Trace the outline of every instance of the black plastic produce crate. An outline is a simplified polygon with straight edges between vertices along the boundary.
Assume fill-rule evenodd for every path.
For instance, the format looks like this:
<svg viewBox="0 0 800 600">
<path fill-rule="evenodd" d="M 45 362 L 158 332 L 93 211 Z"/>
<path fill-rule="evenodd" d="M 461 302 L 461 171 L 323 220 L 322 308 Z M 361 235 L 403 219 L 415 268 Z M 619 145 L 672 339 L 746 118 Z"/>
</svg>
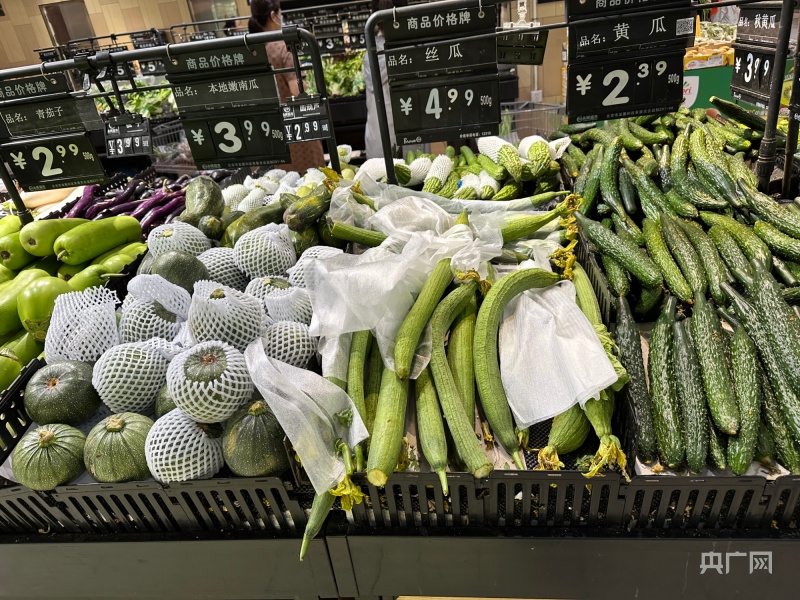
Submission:
<svg viewBox="0 0 800 600">
<path fill-rule="evenodd" d="M 292 537 L 302 535 L 306 520 L 306 509 L 310 507 L 309 497 L 299 493 L 293 493 L 294 487 L 275 477 L 247 478 L 220 478 L 163 485 L 155 481 L 106 484 L 66 485 L 47 492 L 36 492 L 10 482 L 4 487 L 0 486 L 0 533 L 76 533 L 99 534 L 194 532 L 270 532 Z M 18 378 L 0 397 L 0 462 L 5 461 L 29 426 L 31 421 L 24 409 L 24 390 L 31 376 L 46 363 L 38 358 L 25 367 Z"/>
</svg>

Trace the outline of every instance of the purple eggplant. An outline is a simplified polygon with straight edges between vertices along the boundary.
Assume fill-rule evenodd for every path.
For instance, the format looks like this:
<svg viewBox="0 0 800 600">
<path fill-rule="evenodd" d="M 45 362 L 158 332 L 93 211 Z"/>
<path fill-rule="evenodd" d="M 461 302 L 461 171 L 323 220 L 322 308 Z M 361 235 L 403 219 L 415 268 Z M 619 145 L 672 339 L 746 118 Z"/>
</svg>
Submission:
<svg viewBox="0 0 800 600">
<path fill-rule="evenodd" d="M 96 218 L 100 219 L 123 214 L 126 214 L 136 209 L 142 202 L 138 200 L 134 200 L 129 202 L 112 206 L 101 211 Z"/>
<path fill-rule="evenodd" d="M 67 218 L 74 218 L 81 217 L 91 204 L 98 187 L 97 185 L 89 185 L 84 188 L 81 198 L 69 211 L 66 215 Z"/>
<path fill-rule="evenodd" d="M 143 218 L 148 212 L 162 203 L 168 194 L 163 189 L 159 189 L 141 203 L 131 215 L 132 216 L 138 219 Z"/>
<path fill-rule="evenodd" d="M 152 210 L 141 221 L 142 230 L 148 233 L 155 223 L 163 220 L 179 208 L 182 210 L 185 205 L 185 196 L 182 194 L 176 196 L 167 203 Z"/>
<path fill-rule="evenodd" d="M 85 216 L 89 219 L 94 219 L 102 212 L 119 204 L 123 204 L 128 202 L 133 198 L 134 192 L 141 182 L 141 179 L 132 179 L 128 183 L 123 191 L 117 194 L 112 198 L 104 202 L 97 203 L 88 209 L 86 211 Z"/>
<path fill-rule="evenodd" d="M 185 210 L 185 203 L 178 205 L 176 209 L 170 214 L 166 217 L 165 223 L 170 223 Z"/>
</svg>

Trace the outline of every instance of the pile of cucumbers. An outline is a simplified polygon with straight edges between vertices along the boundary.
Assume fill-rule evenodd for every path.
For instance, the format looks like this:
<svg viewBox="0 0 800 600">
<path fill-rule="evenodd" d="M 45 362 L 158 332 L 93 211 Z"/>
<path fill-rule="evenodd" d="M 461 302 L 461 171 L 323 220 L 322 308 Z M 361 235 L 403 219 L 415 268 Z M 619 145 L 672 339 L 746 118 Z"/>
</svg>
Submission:
<svg viewBox="0 0 800 600">
<path fill-rule="evenodd" d="M 582 232 L 599 255 L 617 308 L 616 340 L 623 363 L 631 376 L 629 390 L 637 415 L 637 456 L 646 464 L 658 461 L 658 467 L 698 473 L 709 467 L 744 475 L 756 461 L 772 470 L 778 462 L 793 474 L 800 472 L 800 319 L 790 304 L 800 300 L 800 205 L 779 201 L 759 192 L 748 161 L 756 155 L 765 124 L 761 118 L 727 101 L 711 98 L 718 111 L 697 110 L 619 120 L 602 126 L 563 126 L 553 137 L 569 136 L 585 157 L 582 164 L 570 164 L 576 153 L 561 161 L 563 170 L 575 175 L 573 189 L 585 199 L 577 219 Z M 650 339 L 646 378 L 638 323 L 656 320 Z"/>
<path fill-rule="evenodd" d="M 129 216 L 117 216 L 99 220 L 73 219 L 39 220 L 22 227 L 18 216 L 11 215 L 0 219 L 0 321 L 0 390 L 6 389 L 28 362 L 41 354 L 56 299 L 59 295 L 92 287 L 105 285 L 109 278 L 118 275 L 147 248 L 141 241 L 142 230 L 138 220 Z"/>
</svg>

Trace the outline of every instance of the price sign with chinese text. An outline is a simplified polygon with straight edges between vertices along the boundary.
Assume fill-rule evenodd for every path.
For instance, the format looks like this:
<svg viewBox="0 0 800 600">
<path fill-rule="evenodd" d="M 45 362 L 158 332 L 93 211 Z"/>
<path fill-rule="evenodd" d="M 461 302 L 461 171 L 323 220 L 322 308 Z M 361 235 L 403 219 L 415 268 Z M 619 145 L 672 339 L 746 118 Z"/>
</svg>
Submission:
<svg viewBox="0 0 800 600">
<path fill-rule="evenodd" d="M 495 76 L 481 78 L 456 80 L 424 85 L 409 85 L 393 88 L 391 96 L 393 121 L 398 143 L 402 145 L 442 140 L 468 139 L 497 134 L 500 116 L 499 98 L 499 79 Z"/>
<path fill-rule="evenodd" d="M 497 75 L 497 40 L 493 37 L 464 40 L 462 36 L 495 33 L 497 24 L 496 7 L 488 2 L 474 8 L 452 9 L 445 2 L 430 4 L 426 11 L 412 16 L 399 15 L 384 23 L 387 73 L 389 77 L 393 123 L 398 144 L 402 145 L 444 140 L 466 139 L 497 134 L 499 122 L 499 81 Z"/>
<path fill-rule="evenodd" d="M 29 192 L 107 182 L 107 177 L 91 143 L 84 133 L 75 135 L 10 142 L 0 145 L 0 155 L 9 166 L 22 189 Z"/>
<path fill-rule="evenodd" d="M 569 26 L 569 59 L 579 58 L 597 54 L 616 53 L 670 46 L 684 46 L 694 33 L 695 19 L 693 14 L 688 10 L 679 12 L 669 12 L 662 14 L 637 15 L 633 12 L 628 12 L 615 16 L 611 16 L 600 22 L 583 23 L 579 21 Z"/>
<path fill-rule="evenodd" d="M 741 6 L 736 31 L 736 41 L 741 43 L 762 44 L 776 47 L 780 22 L 781 8 L 781 2 L 760 2 L 752 6 Z M 795 19 L 792 36 L 792 40 L 796 40 L 797 36 L 796 29 L 798 24 Z"/>
<path fill-rule="evenodd" d="M 637 10 L 683 6 L 691 6 L 691 0 L 566 0 L 566 17 L 569 22 L 576 20 L 603 16 L 625 11 L 630 14 Z"/>
<path fill-rule="evenodd" d="M 28 135 L 51 133 L 57 131 L 72 131 L 82 129 L 86 130 L 99 129 L 103 126 L 92 99 L 64 96 L 46 101 L 18 103 L 4 105 L 0 104 L 0 117 L 4 126 L 0 128 L 0 138 Z"/>
<path fill-rule="evenodd" d="M 769 102 L 771 85 L 776 52 L 775 48 L 764 47 L 740 44 L 734 44 L 734 65 L 731 83 L 731 90 L 734 98 L 765 108 Z"/>
<path fill-rule="evenodd" d="M 283 123 L 279 112 L 265 112 L 252 115 L 242 111 L 227 111 L 203 118 L 192 118 L 182 119 L 182 124 L 193 156 L 198 168 L 205 169 L 232 167 L 259 166 L 290 162 L 288 149 L 284 136 Z"/>
<path fill-rule="evenodd" d="M 679 49 L 655 55 L 608 59 L 597 61 L 578 61 L 568 64 L 567 99 L 567 112 L 570 122 L 588 122 L 678 110 L 683 100 L 683 63 L 684 51 Z"/>
<path fill-rule="evenodd" d="M 546 30 L 527 33 L 514 33 L 512 28 L 509 32 L 497 38 L 497 62 L 503 64 L 543 65 L 544 58 L 549 32 Z"/>
<path fill-rule="evenodd" d="M 159 60 L 143 60 L 139 62 L 140 71 L 142 76 L 153 76 L 164 75 L 166 71 L 163 61 Z M 134 48 L 141 49 L 163 45 L 160 40 L 148 39 L 135 40 L 133 42 Z"/>
<path fill-rule="evenodd" d="M 490 38 L 467 41 L 442 41 L 400 50 L 387 50 L 386 57 L 387 72 L 390 80 L 407 78 L 412 75 L 416 78 L 467 73 L 473 74 L 496 71 L 497 55 L 496 41 Z"/>
<path fill-rule="evenodd" d="M 105 134 L 107 157 L 116 158 L 138 155 L 147 155 L 152 154 L 152 134 L 149 120 L 144 118 L 141 122 L 125 123 L 116 125 L 110 122 L 106 124 Z"/>
<path fill-rule="evenodd" d="M 328 138 L 331 132 L 331 128 L 327 103 L 321 101 L 319 95 L 302 98 L 291 99 L 285 104 L 281 105 L 285 140 L 288 144 Z"/>
</svg>

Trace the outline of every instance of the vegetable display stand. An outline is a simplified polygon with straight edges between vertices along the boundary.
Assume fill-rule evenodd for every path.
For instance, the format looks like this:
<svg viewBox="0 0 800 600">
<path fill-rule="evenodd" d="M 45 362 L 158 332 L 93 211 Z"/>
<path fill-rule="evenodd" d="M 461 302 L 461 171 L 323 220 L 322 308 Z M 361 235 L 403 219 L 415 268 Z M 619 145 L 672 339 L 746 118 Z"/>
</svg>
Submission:
<svg viewBox="0 0 800 600">
<path fill-rule="evenodd" d="M 15 484 L 0 486 L 0 554 L 7 574 L 0 583 L 0 597 L 20 597 L 30 594 L 32 577 L 23 576 L 35 561 L 34 557 L 46 559 L 50 567 L 36 576 L 37 586 L 54 590 L 54 596 L 109 598 L 109 593 L 95 578 L 83 576 L 98 569 L 114 578 L 126 565 L 137 564 L 137 571 L 117 597 L 189 597 L 230 598 L 255 597 L 271 598 L 336 597 L 336 587 L 324 539 L 313 540 L 303 563 L 296 559 L 310 501 L 278 478 L 222 478 L 163 485 L 155 481 L 112 484 L 65 485 L 48 492 L 36 492 Z M 26 383 L 45 362 L 37 360 L 28 365 L 0 400 L 0 461 L 7 458 L 32 421 L 25 412 L 23 393 Z M 189 569 L 194 574 L 189 578 L 177 575 Z M 242 581 L 234 586 L 226 585 L 225 581 Z"/>
</svg>

